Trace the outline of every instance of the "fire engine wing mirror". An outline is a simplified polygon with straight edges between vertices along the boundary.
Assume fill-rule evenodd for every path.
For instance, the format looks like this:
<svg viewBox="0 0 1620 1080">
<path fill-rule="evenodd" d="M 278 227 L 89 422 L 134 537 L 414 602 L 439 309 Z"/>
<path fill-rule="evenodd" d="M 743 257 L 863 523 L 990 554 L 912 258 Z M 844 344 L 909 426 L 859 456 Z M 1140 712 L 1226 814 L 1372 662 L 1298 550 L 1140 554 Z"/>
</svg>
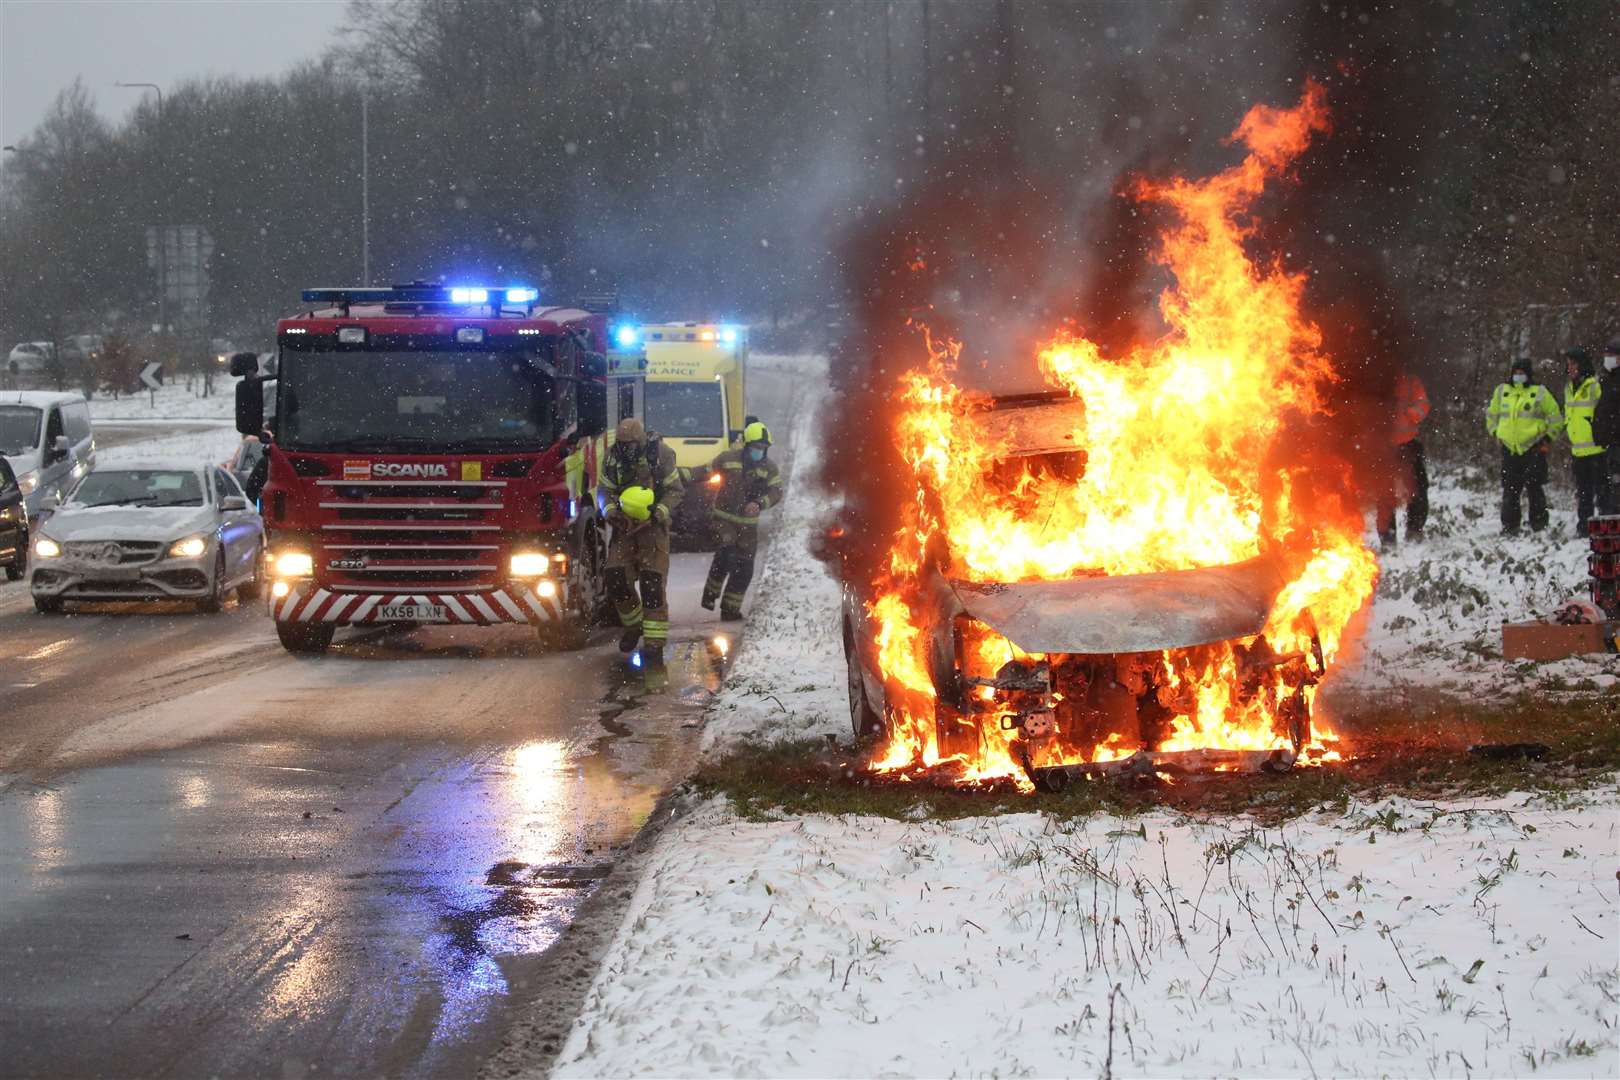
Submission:
<svg viewBox="0 0 1620 1080">
<path fill-rule="evenodd" d="M 239 433 L 246 435 L 259 435 L 264 427 L 264 403 L 263 384 L 256 378 L 243 378 L 236 386 L 236 426 Z"/>
<path fill-rule="evenodd" d="M 248 352 L 239 352 L 231 355 L 229 365 L 229 371 L 232 376 L 240 378 L 259 374 L 258 357 L 256 353 Z"/>
<path fill-rule="evenodd" d="M 587 380 L 579 382 L 577 392 L 578 422 L 578 432 L 581 438 L 593 438 L 604 433 L 607 429 L 607 387 L 605 383 Z"/>
</svg>

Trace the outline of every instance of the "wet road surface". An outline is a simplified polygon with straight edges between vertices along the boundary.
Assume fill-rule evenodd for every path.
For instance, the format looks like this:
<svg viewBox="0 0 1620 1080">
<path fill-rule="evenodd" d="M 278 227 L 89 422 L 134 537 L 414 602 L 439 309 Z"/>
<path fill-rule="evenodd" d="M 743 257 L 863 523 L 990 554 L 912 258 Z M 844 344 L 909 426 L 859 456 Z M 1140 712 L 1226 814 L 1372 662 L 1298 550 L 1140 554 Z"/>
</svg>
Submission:
<svg viewBox="0 0 1620 1080">
<path fill-rule="evenodd" d="M 539 958 L 695 756 L 703 705 L 724 671 L 711 637 L 723 629 L 695 603 L 708 555 L 676 555 L 672 573 L 671 690 L 646 696 L 606 631 L 579 653 L 545 653 L 526 628 L 423 628 L 407 632 L 343 631 L 328 657 L 287 656 L 262 611 L 234 604 L 218 615 L 110 604 L 55 618 L 36 614 L 22 584 L 0 587 L 0 1027 L 0 1076 L 469 1075 L 498 1039 L 516 1000 L 545 1003 L 544 986 L 529 983 Z M 792 380 L 767 370 L 751 374 L 752 394 L 789 417 Z"/>
</svg>

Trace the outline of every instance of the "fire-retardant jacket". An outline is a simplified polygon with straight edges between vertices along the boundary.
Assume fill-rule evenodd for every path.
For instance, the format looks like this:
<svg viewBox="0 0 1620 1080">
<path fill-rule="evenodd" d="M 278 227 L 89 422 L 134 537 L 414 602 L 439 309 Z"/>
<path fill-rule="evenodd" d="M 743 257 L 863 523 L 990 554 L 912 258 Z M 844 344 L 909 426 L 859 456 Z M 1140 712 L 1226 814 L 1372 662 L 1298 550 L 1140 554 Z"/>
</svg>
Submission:
<svg viewBox="0 0 1620 1080">
<path fill-rule="evenodd" d="M 624 489 L 634 486 L 650 488 L 654 493 L 653 519 L 662 525 L 667 525 L 684 495 L 684 487 L 679 474 L 674 451 L 667 447 L 655 436 L 651 436 L 634 451 L 628 449 L 631 444 L 617 443 L 608 452 L 600 472 L 600 488 L 610 503 L 616 504 L 620 494 Z"/>
<path fill-rule="evenodd" d="M 783 487 L 778 466 L 767 457 L 760 461 L 749 461 L 745 448 L 726 451 L 715 458 L 712 468 L 723 477 L 722 486 L 714 501 L 713 516 L 722 521 L 750 527 L 758 525 L 759 514 L 748 515 L 744 509 L 749 502 L 757 503 L 761 512 L 782 502 Z"/>
<path fill-rule="evenodd" d="M 1516 384 L 1504 383 L 1497 386 L 1487 409 L 1487 430 L 1513 454 L 1523 454 L 1544 439 L 1554 438 L 1563 430 L 1562 415 L 1551 393 L 1538 383 Z"/>
</svg>

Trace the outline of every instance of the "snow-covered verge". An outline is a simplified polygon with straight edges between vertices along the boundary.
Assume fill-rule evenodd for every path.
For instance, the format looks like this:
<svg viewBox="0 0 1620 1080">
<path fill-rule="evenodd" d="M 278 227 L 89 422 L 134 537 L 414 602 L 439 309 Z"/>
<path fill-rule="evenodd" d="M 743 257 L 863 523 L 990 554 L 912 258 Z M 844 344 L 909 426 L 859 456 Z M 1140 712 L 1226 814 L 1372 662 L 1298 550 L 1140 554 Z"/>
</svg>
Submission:
<svg viewBox="0 0 1620 1080">
<path fill-rule="evenodd" d="M 1380 553 L 1381 580 L 1361 639 L 1339 662 L 1331 678 L 1336 689 L 1377 693 L 1418 688 L 1473 699 L 1510 692 L 1612 689 L 1620 675 L 1620 660 L 1610 654 L 1593 654 L 1550 663 L 1502 660 L 1501 623 L 1548 617 L 1570 599 L 1588 597 L 1587 541 L 1573 534 L 1573 510 L 1565 493 L 1551 490 L 1552 526 L 1542 533 L 1500 536 L 1499 493 L 1494 469 L 1471 466 L 1440 469 L 1431 490 L 1432 509 L 1424 540 Z"/>
<path fill-rule="evenodd" d="M 850 732 L 840 622 L 841 589 L 822 563 L 811 555 L 808 544 L 812 531 L 825 524 L 835 504 L 822 492 L 816 480 L 822 458 L 815 427 L 827 393 L 826 357 L 792 357 L 793 367 L 803 373 L 805 394 L 792 428 L 793 463 L 784 502 L 760 558 L 743 646 L 734 660 L 733 674 L 710 707 L 702 744 L 707 752 L 721 752 L 741 739 L 786 740 Z"/>
<path fill-rule="evenodd" d="M 823 817 L 745 824 L 715 801 L 663 836 L 556 1069 L 559 1076 L 1135 1075 L 1140 1076 L 1490 1075 L 1616 1076 L 1620 1005 L 1617 803 L 1602 800 L 1510 798 L 1467 806 L 1433 806 L 1395 800 L 1266 828 L 1246 818 L 1206 821 L 1167 814 L 1058 821 L 1037 813 L 946 822 Z"/>
<path fill-rule="evenodd" d="M 221 426 L 202 430 L 183 432 L 170 435 L 159 435 L 97 451 L 97 465 L 110 465 L 140 461 L 209 462 L 223 464 L 231 458 L 243 438 L 233 428 Z"/>
<path fill-rule="evenodd" d="M 99 394 L 90 400 L 89 407 L 93 421 L 168 419 L 224 419 L 234 416 L 234 390 L 237 379 L 221 373 L 212 380 L 212 393 L 205 397 L 200 396 L 203 384 L 198 379 L 189 390 L 182 381 L 164 385 L 154 392 L 123 394 L 116 398 Z"/>
</svg>

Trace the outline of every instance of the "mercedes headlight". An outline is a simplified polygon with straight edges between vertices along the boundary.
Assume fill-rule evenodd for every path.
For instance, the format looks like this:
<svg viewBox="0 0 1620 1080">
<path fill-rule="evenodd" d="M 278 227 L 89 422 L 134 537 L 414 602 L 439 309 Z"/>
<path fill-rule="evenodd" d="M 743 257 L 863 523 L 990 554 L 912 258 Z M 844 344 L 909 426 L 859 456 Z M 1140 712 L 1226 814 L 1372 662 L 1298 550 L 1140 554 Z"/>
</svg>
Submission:
<svg viewBox="0 0 1620 1080">
<path fill-rule="evenodd" d="M 42 536 L 35 540 L 34 547 L 35 558 L 48 559 L 59 557 L 61 553 L 60 545 L 50 538 Z"/>
<path fill-rule="evenodd" d="M 182 539 L 172 544 L 169 549 L 169 557 L 176 558 L 194 559 L 203 555 L 207 548 L 206 538 L 200 535 L 194 535 Z"/>
</svg>

